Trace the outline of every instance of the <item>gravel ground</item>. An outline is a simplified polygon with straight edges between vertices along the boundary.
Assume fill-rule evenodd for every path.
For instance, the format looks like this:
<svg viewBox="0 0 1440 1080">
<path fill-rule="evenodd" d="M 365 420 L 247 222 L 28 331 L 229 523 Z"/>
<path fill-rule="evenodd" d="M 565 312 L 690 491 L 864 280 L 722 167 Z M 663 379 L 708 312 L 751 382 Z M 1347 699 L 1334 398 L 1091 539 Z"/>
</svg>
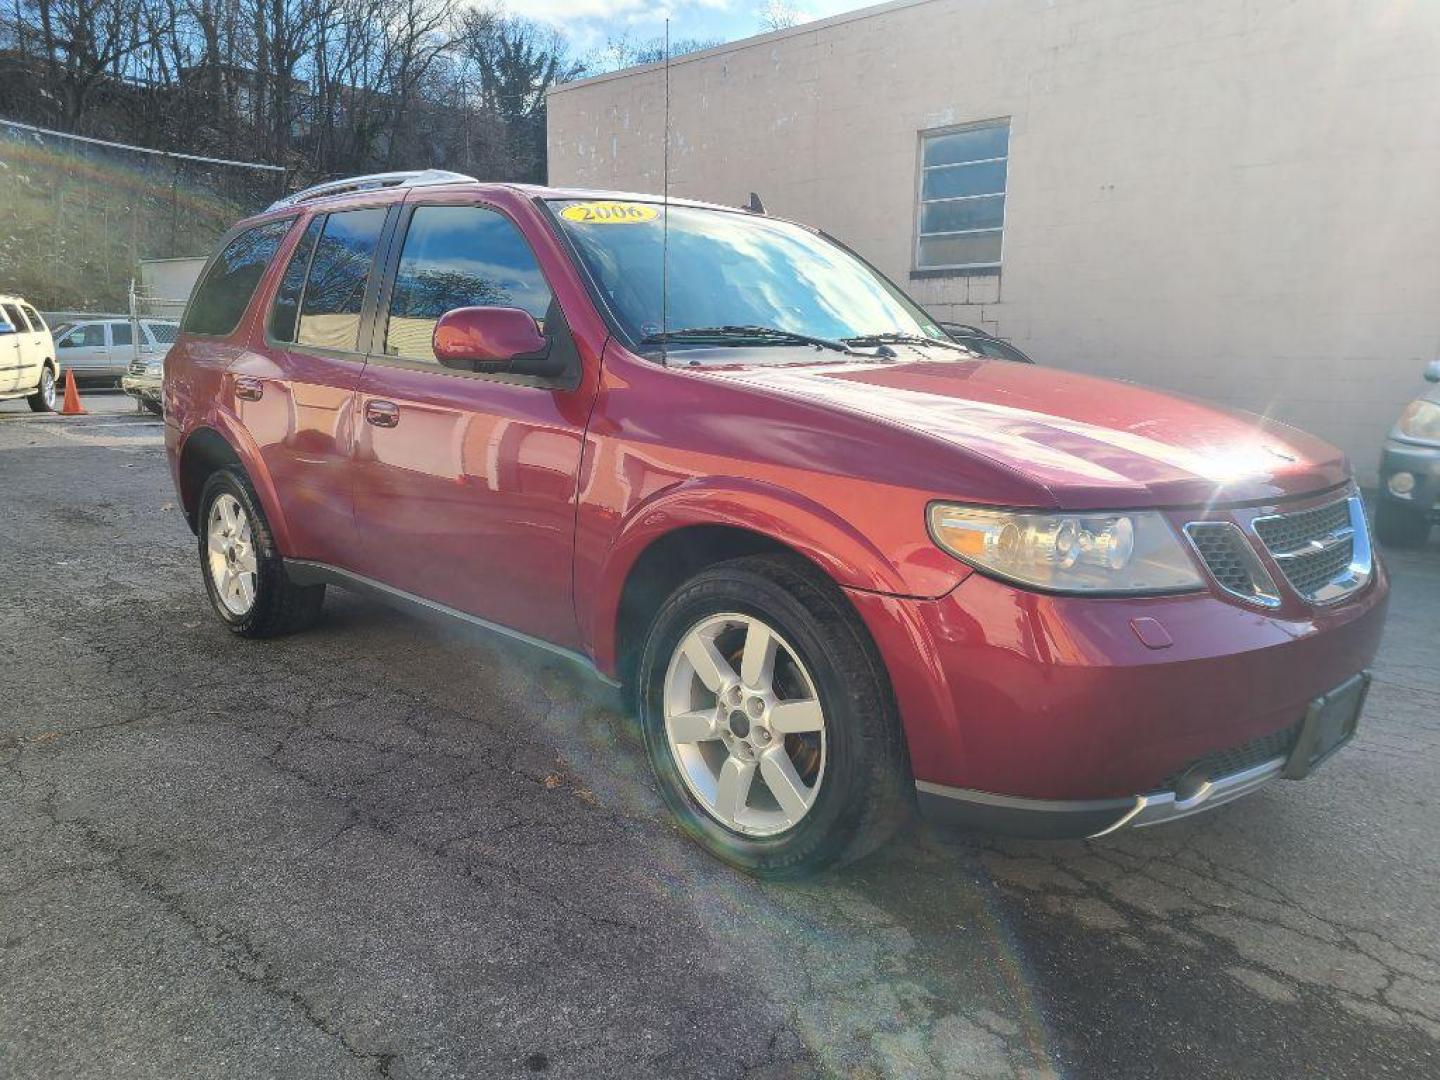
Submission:
<svg viewBox="0 0 1440 1080">
<path fill-rule="evenodd" d="M 566 662 L 498 640 L 422 622 L 333 590 L 319 629 L 278 643 L 235 641 L 210 614 L 165 467 L 158 425 L 117 396 L 86 393 L 86 419 L 32 418 L 22 404 L 0 404 L 0 1075 L 29 1077 L 666 1076 L 1440 1077 L 1439 696 L 1433 635 L 1440 631 L 1440 550 L 1393 556 L 1393 613 L 1359 739 L 1310 782 L 1286 783 L 1194 821 L 1091 843 L 1020 843 L 919 829 L 863 865 L 801 885 L 759 885 L 708 860 L 671 826 L 650 783 L 636 732 L 612 693 Z"/>
</svg>

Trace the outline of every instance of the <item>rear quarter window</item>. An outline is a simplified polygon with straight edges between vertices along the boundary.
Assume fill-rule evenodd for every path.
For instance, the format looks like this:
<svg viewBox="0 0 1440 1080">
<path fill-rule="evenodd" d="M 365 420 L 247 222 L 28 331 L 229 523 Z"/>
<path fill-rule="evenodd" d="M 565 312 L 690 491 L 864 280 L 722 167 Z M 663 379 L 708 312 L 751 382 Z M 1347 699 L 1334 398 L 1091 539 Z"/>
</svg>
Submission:
<svg viewBox="0 0 1440 1080">
<path fill-rule="evenodd" d="M 287 218 L 262 224 L 239 234 L 226 245 L 209 269 L 184 316 L 183 329 L 191 333 L 224 337 L 234 331 L 248 306 L 255 290 L 295 219 Z"/>
</svg>

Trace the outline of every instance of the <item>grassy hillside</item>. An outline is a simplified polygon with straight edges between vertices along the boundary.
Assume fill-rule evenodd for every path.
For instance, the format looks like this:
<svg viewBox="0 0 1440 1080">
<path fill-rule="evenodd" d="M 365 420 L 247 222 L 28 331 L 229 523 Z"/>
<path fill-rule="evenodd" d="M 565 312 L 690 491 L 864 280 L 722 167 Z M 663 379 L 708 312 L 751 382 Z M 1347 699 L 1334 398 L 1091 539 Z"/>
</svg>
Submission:
<svg viewBox="0 0 1440 1080">
<path fill-rule="evenodd" d="M 20 293 L 42 310 L 122 310 L 138 259 L 206 255 L 234 221 L 267 205 L 282 191 L 281 173 L 236 167 L 200 164 L 46 136 L 0 123 L 0 292 Z"/>
</svg>

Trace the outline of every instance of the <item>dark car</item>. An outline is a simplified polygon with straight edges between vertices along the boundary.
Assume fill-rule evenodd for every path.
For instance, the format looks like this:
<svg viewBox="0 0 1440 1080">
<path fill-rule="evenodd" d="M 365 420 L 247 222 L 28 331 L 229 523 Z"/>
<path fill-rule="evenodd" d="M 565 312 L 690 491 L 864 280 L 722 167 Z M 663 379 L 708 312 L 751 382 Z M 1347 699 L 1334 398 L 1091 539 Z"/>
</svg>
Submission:
<svg viewBox="0 0 1440 1080">
<path fill-rule="evenodd" d="M 967 324 L 941 322 L 940 326 L 952 340 L 983 356 L 1033 365 L 1033 360 L 1016 346 L 980 328 Z"/>
<path fill-rule="evenodd" d="M 1417 547 L 1427 542 L 1432 527 L 1440 518 L 1440 386 L 1435 386 L 1405 407 L 1384 445 L 1380 471 L 1381 487 L 1376 513 L 1376 531 L 1381 542 L 1391 547 Z M 1432 361 L 1425 373 L 1426 381 L 1440 384 L 1440 361 Z"/>
<path fill-rule="evenodd" d="M 1290 427 L 1137 386 L 990 358 L 957 344 L 895 286 L 820 232 L 764 215 L 686 201 L 480 183 L 451 173 L 362 178 L 299 193 L 235 228 L 208 265 L 163 372 L 166 445 L 214 611 L 240 637 L 272 637 L 314 621 L 329 585 L 358 589 L 436 616 L 497 629 L 581 662 L 629 691 L 660 791 L 690 834 L 719 856 L 754 873 L 785 877 L 857 857 L 882 842 L 914 807 L 951 821 L 1041 836 L 1084 835 L 1162 823 L 1227 802 L 1276 778 L 1302 778 L 1353 734 L 1383 622 L 1388 587 L 1349 468 L 1339 450 Z"/>
</svg>

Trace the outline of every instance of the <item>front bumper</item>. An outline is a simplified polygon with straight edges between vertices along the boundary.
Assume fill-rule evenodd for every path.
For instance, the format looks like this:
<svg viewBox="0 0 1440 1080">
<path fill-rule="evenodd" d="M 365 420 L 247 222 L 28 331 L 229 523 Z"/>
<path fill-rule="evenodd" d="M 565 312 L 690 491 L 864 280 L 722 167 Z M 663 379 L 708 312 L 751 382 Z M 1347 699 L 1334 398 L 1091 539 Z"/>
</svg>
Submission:
<svg viewBox="0 0 1440 1080">
<path fill-rule="evenodd" d="M 124 392 L 137 400 L 160 401 L 162 396 L 163 386 L 163 377 L 158 374 L 152 375 L 148 373 L 141 374 L 128 372 L 121 379 L 121 387 Z"/>
<path fill-rule="evenodd" d="M 886 663 L 903 722 L 922 811 L 975 828 L 1037 836 L 1094 835 L 1132 815 L 1129 825 L 1150 824 L 1221 804 L 1275 778 L 1311 702 L 1369 666 L 1378 648 L 1388 600 L 1388 577 L 1378 560 L 1369 582 L 1343 601 L 1325 606 L 1306 605 L 1291 595 L 1276 609 L 1259 609 L 1211 592 L 1148 598 L 1092 598 L 1045 595 L 974 574 L 947 596 L 930 600 L 850 593 Z M 1209 787 L 1202 796 L 1175 782 L 1207 762 Z"/>
<path fill-rule="evenodd" d="M 922 815 L 933 820 L 970 829 L 1043 839 L 1094 838 L 1125 828 L 1138 828 L 1169 823 L 1222 805 L 1252 793 L 1279 778 L 1303 779 L 1350 736 L 1322 756 L 1315 756 L 1314 729 L 1308 718 L 1290 730 L 1257 741 L 1248 757 L 1262 759 L 1228 770 L 1216 760 L 1200 763 L 1185 772 L 1176 786 L 1127 799 L 1079 801 L 1021 799 L 950 788 L 923 781 L 917 782 L 917 798 Z M 1354 683 L 1359 697 L 1354 711 L 1357 720 L 1372 678 L 1366 670 L 1348 680 L 1341 691 Z M 1246 748 L 1238 748 L 1243 759 Z M 1282 751 L 1267 755 L 1264 750 Z"/>
<path fill-rule="evenodd" d="M 1384 445 L 1381 462 L 1379 496 L 1381 500 L 1421 513 L 1433 521 L 1440 521 L 1440 447 L 1404 442 L 1390 438 Z M 1390 491 L 1390 481 L 1397 473 L 1410 473 L 1414 478 L 1414 487 L 1406 497 L 1397 496 Z"/>
</svg>

